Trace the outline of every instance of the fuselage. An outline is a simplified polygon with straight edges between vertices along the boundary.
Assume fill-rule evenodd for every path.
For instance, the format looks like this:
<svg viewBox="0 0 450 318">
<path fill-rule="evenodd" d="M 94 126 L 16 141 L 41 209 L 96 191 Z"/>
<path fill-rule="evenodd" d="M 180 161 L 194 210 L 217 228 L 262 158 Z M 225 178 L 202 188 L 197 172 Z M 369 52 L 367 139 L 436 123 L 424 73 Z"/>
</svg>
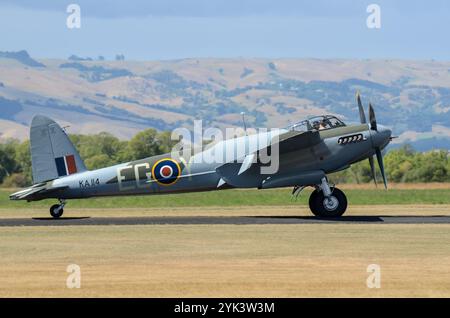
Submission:
<svg viewBox="0 0 450 318">
<path fill-rule="evenodd" d="M 84 198 L 97 196 L 142 195 L 216 190 L 233 187 L 262 188 L 264 183 L 269 179 L 276 188 L 277 180 L 283 178 L 282 186 L 300 185 L 301 179 L 295 177 L 306 173 L 318 171 L 326 174 L 347 168 L 352 164 L 374 155 L 374 146 L 383 148 L 389 143 L 390 131 L 382 127 L 376 131 L 371 130 L 367 124 L 340 127 L 319 131 L 321 141 L 313 146 L 292 151 L 280 155 L 277 169 L 275 173 L 265 174 L 259 172 L 257 162 L 239 177 L 227 178 L 221 168 L 226 164 L 235 164 L 240 167 L 245 157 L 267 147 L 272 139 L 288 131 L 283 129 L 234 138 L 218 142 L 205 150 L 193 155 L 189 158 L 181 157 L 174 159 L 171 153 L 155 156 L 91 171 L 86 171 L 59 178 L 49 182 L 49 187 L 61 189 L 46 196 L 62 199 Z"/>
</svg>

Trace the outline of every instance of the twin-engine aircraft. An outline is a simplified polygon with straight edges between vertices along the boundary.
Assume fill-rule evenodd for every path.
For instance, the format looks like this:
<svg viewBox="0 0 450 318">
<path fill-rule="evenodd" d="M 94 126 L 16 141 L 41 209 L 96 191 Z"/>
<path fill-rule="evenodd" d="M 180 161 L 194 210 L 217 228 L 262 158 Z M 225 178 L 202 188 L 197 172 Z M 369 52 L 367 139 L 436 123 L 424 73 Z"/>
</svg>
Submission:
<svg viewBox="0 0 450 318">
<path fill-rule="evenodd" d="M 30 141 L 32 165 L 33 185 L 10 195 L 10 200 L 22 200 L 33 201 L 51 198 L 58 199 L 60 203 L 50 206 L 50 214 L 55 218 L 60 217 L 63 213 L 67 200 L 103 196 L 166 194 L 173 193 L 218 190 L 233 188 L 252 188 L 265 189 L 283 187 L 294 187 L 293 195 L 298 195 L 305 187 L 310 186 L 315 189 L 309 199 L 309 206 L 312 213 L 319 217 L 340 217 L 347 209 L 347 200 L 345 194 L 328 182 L 327 174 L 349 168 L 351 164 L 369 158 L 372 175 L 376 183 L 373 155 L 376 156 L 385 188 L 387 184 L 381 151 L 391 140 L 391 130 L 377 124 L 373 107 L 369 103 L 369 123 L 367 123 L 360 97 L 358 92 L 357 97 L 360 119 L 360 125 L 347 125 L 339 119 L 330 115 L 311 118 L 282 129 L 237 137 L 218 142 L 188 159 L 169 153 L 91 171 L 87 170 L 81 158 L 63 129 L 51 119 L 38 115 L 33 118 L 30 131 Z M 275 172 L 269 174 L 261 172 L 267 164 L 258 159 L 265 150 L 272 157 L 277 156 L 278 167 Z M 237 148 L 245 150 L 239 154 L 235 152 L 224 162 L 212 162 L 201 159 L 214 152 L 222 152 L 227 153 Z"/>
</svg>

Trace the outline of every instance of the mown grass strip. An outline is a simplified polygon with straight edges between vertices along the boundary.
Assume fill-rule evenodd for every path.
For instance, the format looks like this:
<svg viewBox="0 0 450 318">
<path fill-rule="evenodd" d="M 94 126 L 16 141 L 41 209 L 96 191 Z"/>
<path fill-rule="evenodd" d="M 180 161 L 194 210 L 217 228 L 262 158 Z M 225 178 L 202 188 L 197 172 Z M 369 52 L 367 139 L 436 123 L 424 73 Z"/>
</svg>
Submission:
<svg viewBox="0 0 450 318">
<path fill-rule="evenodd" d="M 96 208 L 161 207 L 229 206 L 286 205 L 306 204 L 311 190 L 305 190 L 296 201 L 291 198 L 291 189 L 257 190 L 250 190 L 229 190 L 180 194 L 118 197 L 94 198 L 79 200 L 70 200 L 70 206 L 74 208 Z M 391 189 L 387 191 L 380 189 L 351 189 L 345 190 L 349 203 L 355 205 L 400 204 L 450 204 L 450 189 L 423 189 L 417 190 Z M 10 191 L 0 190 L 0 208 L 31 208 L 48 207 L 57 200 L 46 200 L 28 203 L 23 201 L 9 201 Z"/>
</svg>

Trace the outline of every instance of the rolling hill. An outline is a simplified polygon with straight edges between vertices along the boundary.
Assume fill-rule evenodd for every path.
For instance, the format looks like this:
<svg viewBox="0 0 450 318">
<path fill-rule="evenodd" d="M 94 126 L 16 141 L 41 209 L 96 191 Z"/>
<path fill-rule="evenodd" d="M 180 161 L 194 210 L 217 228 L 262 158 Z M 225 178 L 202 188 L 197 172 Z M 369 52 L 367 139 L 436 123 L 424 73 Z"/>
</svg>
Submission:
<svg viewBox="0 0 450 318">
<path fill-rule="evenodd" d="M 250 58 L 220 59 L 210 58 L 161 61 L 106 61 L 75 59 L 62 60 L 54 59 L 33 59 L 25 51 L 15 52 L 0 52 L 0 138 L 27 139 L 28 126 L 34 114 L 47 114 L 68 128 L 69 133 L 95 133 L 107 131 L 121 138 L 129 138 L 138 131 L 150 127 L 162 130 L 169 130 L 182 126 L 191 128 L 195 119 L 204 119 L 204 126 L 226 127 L 242 125 L 240 113 L 244 111 L 250 127 L 281 127 L 300 120 L 307 116 L 325 113 L 336 114 L 350 123 L 359 120 L 355 100 L 355 91 L 360 90 L 366 107 L 369 100 L 374 104 L 379 122 L 391 127 L 399 138 L 394 141 L 398 144 L 409 141 L 420 150 L 435 148 L 450 148 L 450 62 L 430 61 L 377 60 L 262 59 Z"/>
</svg>

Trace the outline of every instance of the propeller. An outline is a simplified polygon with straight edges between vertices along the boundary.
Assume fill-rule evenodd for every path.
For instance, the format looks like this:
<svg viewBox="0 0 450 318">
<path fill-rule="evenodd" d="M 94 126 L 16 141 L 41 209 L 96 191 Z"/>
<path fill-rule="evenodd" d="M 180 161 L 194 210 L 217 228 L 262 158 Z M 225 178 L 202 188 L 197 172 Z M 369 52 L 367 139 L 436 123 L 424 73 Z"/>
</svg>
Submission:
<svg viewBox="0 0 450 318">
<path fill-rule="evenodd" d="M 384 185 L 385 189 L 387 189 L 387 179 L 385 173 L 382 153 L 380 147 L 375 147 L 375 152 L 378 164 L 380 170 Z M 377 124 L 374 109 L 371 103 L 369 103 L 369 121 L 371 130 L 377 131 Z M 363 124 L 367 123 L 359 91 L 358 90 L 357 95 L 357 100 L 360 118 L 360 122 Z M 368 158 L 370 166 L 371 172 L 372 177 L 376 186 L 377 186 L 377 182 L 376 178 L 373 155 Z"/>
<path fill-rule="evenodd" d="M 364 124 L 366 123 L 366 119 L 363 107 L 361 100 L 360 93 L 361 92 L 357 91 L 357 98 L 359 113 L 361 123 Z"/>
<path fill-rule="evenodd" d="M 384 169 L 383 159 L 380 148 L 376 147 L 378 148 L 375 148 L 376 152 L 376 155 L 378 163 L 382 177 L 385 189 L 387 189 L 387 181 Z"/>
<path fill-rule="evenodd" d="M 377 187 L 377 183 L 375 169 L 373 156 L 372 156 L 368 158 L 370 166 L 371 171 L 371 175 L 374 181 L 376 187 Z"/>
<path fill-rule="evenodd" d="M 377 131 L 377 124 L 373 107 L 372 106 L 370 102 L 369 104 L 369 115 L 370 129 Z"/>
</svg>

